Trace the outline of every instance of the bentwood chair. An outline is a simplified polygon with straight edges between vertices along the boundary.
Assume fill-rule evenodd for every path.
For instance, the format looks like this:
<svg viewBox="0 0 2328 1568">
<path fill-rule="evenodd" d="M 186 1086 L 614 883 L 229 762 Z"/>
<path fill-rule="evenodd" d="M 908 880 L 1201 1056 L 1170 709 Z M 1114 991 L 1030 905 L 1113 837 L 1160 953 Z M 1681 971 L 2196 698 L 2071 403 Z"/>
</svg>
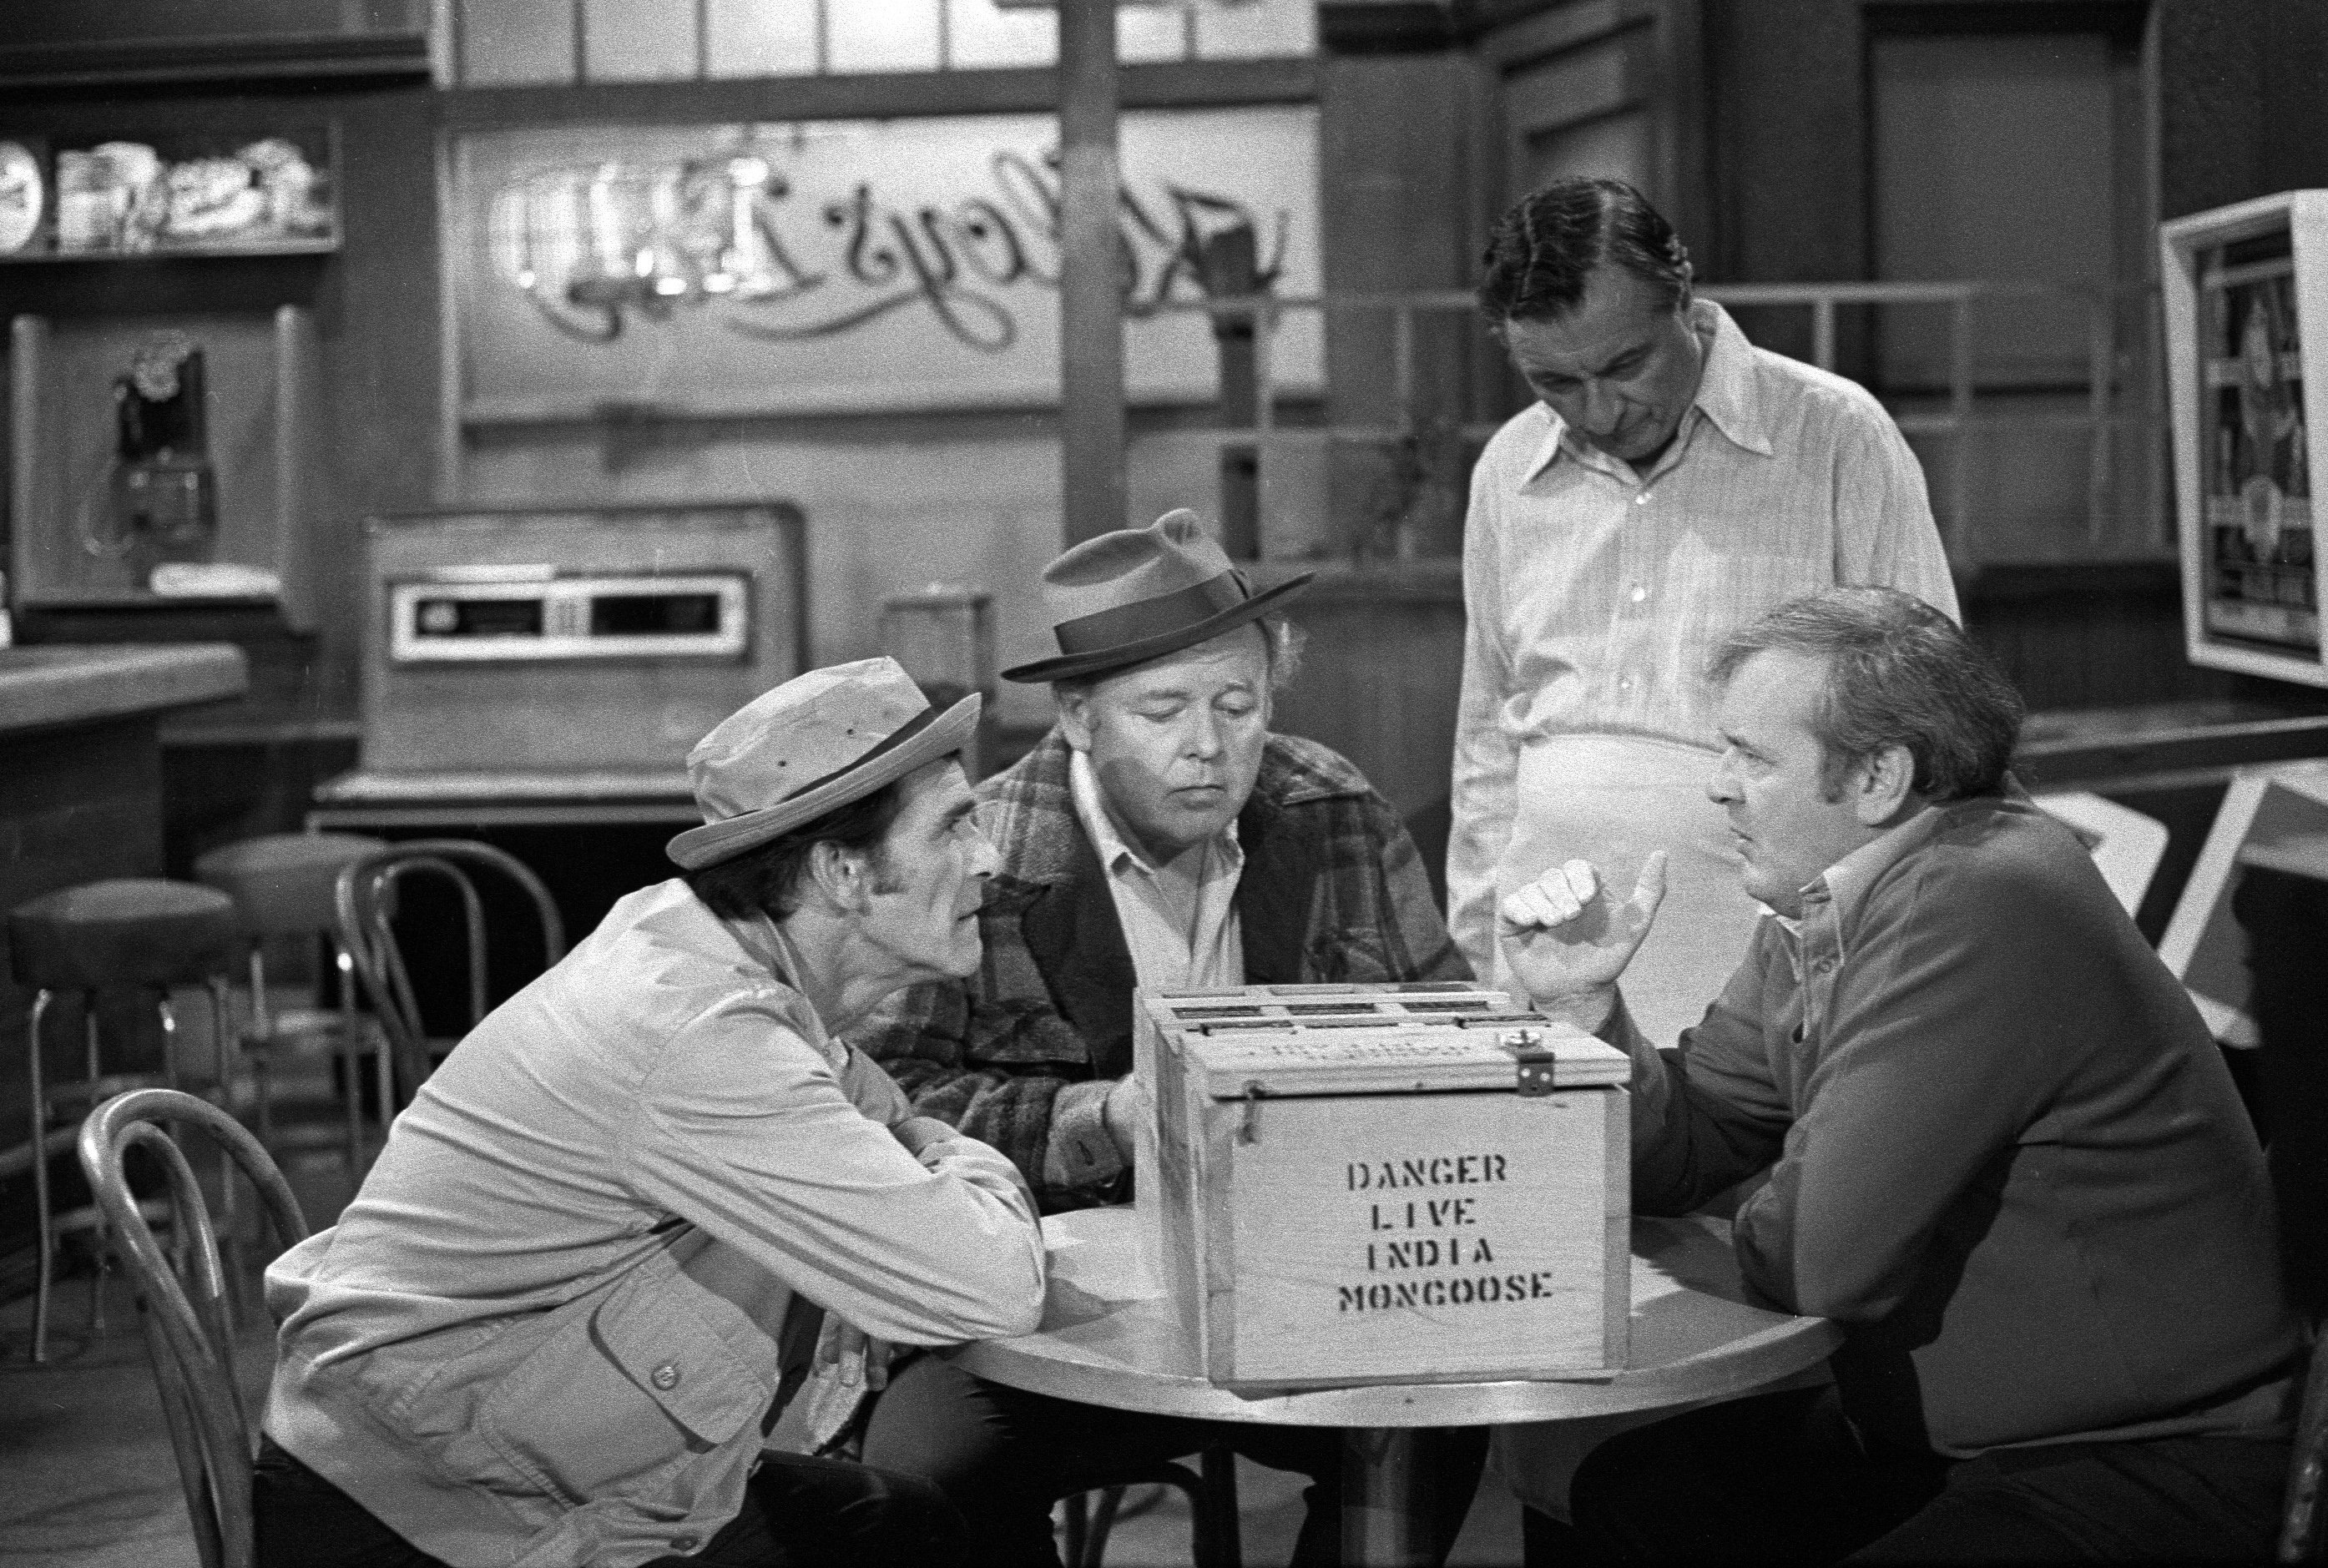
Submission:
<svg viewBox="0 0 2328 1568">
<path fill-rule="evenodd" d="M 479 876 L 510 884 L 522 896 L 538 934 L 544 970 L 555 964 L 566 953 L 563 920 L 546 886 L 521 860 L 493 846 L 462 839 L 409 840 L 355 860 L 341 870 L 334 890 L 338 935 L 365 996 L 388 1038 L 401 1097 L 408 1100 L 460 1036 L 431 1035 L 399 929 L 400 914 L 408 910 L 408 882 L 427 878 L 447 885 L 459 902 L 465 966 L 465 1032 L 482 1021 L 489 1009 L 489 934 L 493 928 Z"/>
<path fill-rule="evenodd" d="M 349 864 L 390 847 L 384 840 L 364 835 L 317 832 L 266 834 L 210 850 L 194 860 L 195 878 L 231 897 L 247 952 L 250 1000 L 249 1026 L 239 1036 L 239 1056 L 252 1071 L 257 1131 L 262 1144 L 278 1157 L 294 1147 L 342 1146 L 351 1178 L 360 1178 L 365 1167 L 363 1066 L 374 1067 L 381 1135 L 393 1111 L 390 1060 L 378 1021 L 358 1012 L 353 963 L 336 938 L 335 888 L 338 873 Z M 305 943 L 311 956 L 320 936 L 328 962 L 338 969 L 337 1007 L 290 1005 L 268 984 L 268 949 Z M 337 1059 L 341 1102 L 332 1108 L 335 1122 L 277 1125 L 278 1079 L 289 1068 L 321 1058 Z"/>
<path fill-rule="evenodd" d="M 2280 1563 L 2328 1563 L 2328 1532 L 2322 1531 L 2321 1508 L 2324 1476 L 2328 1476 L 2328 1357 L 2320 1349 L 2317 1333 L 2304 1390 L 2292 1452 L 2276 1557 Z"/>
<path fill-rule="evenodd" d="M 1194 1568 L 1241 1568 L 1241 1545 L 1234 1452 L 1226 1445 L 1216 1443 L 1204 1448 L 1199 1456 L 1200 1472 L 1169 1461 L 1127 1481 L 1065 1498 L 1063 1552 L 1064 1568 L 1101 1568 L 1107 1541 L 1131 1487 L 1145 1484 L 1170 1487 L 1186 1494 L 1191 1509 L 1191 1556 Z"/>
<path fill-rule="evenodd" d="M 78 1147 L 81 1167 L 137 1292 L 139 1312 L 202 1568 L 249 1568 L 253 1557 L 252 1435 L 237 1382 L 228 1278 L 209 1211 L 184 1153 L 163 1127 L 191 1127 L 217 1143 L 254 1188 L 278 1241 L 287 1246 L 305 1238 L 309 1230 L 295 1197 L 258 1141 L 225 1111 L 181 1091 L 148 1088 L 116 1095 L 93 1110 L 81 1125 Z M 181 1264 L 175 1268 L 159 1246 L 124 1173 L 125 1157 L 135 1147 L 155 1156 L 164 1173 Z"/>
</svg>

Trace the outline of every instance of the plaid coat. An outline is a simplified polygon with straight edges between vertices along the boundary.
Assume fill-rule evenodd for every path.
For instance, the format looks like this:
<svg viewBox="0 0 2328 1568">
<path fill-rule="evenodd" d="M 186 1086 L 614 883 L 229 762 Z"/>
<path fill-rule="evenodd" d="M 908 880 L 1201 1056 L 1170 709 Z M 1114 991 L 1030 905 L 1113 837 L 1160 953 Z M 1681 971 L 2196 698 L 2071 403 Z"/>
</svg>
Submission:
<svg viewBox="0 0 2328 1568">
<path fill-rule="evenodd" d="M 893 999 L 850 1038 L 889 1070 L 921 1113 L 938 1116 L 1011 1157 L 1049 1207 L 1074 1207 L 1103 1196 L 1094 1190 L 1047 1188 L 1044 1169 L 1054 1102 L 1067 1084 L 1130 1072 L 1134 969 L 1100 860 L 1073 809 L 1068 779 L 1069 746 L 1056 728 L 1022 760 L 978 786 L 981 825 L 999 848 L 1002 868 L 990 883 L 981 917 L 984 956 L 971 980 L 915 987 Z M 1237 829 L 1245 860 L 1236 894 L 1247 979 L 1253 984 L 1466 979 L 1470 972 L 1449 937 L 1415 849 L 1396 815 L 1347 760 L 1310 739 L 1272 734 Z"/>
</svg>

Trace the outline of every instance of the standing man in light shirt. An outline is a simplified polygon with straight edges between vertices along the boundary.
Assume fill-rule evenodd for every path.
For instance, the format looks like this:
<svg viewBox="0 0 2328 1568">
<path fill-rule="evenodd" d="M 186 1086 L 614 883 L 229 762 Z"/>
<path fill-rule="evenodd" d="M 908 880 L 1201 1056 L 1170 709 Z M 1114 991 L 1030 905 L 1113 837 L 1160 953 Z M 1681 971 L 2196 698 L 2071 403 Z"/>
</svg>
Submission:
<svg viewBox="0 0 2328 1568">
<path fill-rule="evenodd" d="M 1253 593 L 1192 512 L 1078 544 L 1046 568 L 1043 587 L 1060 653 L 1004 672 L 1006 679 L 1050 683 L 1060 721 L 1026 758 L 979 786 L 982 822 L 1002 858 L 981 914 L 985 956 L 974 975 L 904 993 L 852 1038 L 895 1075 L 922 1114 L 942 1117 L 1012 1156 L 1049 1208 L 1122 1199 L 1139 1104 L 1129 1097 L 1134 989 L 1468 979 L 1433 903 L 1421 860 L 1396 815 L 1347 760 L 1316 742 L 1270 731 L 1272 693 L 1292 672 L 1292 632 L 1274 614 L 1307 578 Z M 1049 1507 L 1065 1491 L 1107 1485 L 1219 1440 L 1262 1463 L 1313 1478 L 1296 1563 L 1338 1562 L 1340 1436 L 1333 1430 L 1203 1423 L 1103 1409 L 982 1383 L 944 1359 L 923 1358 L 903 1372 L 876 1404 L 863 1450 L 868 1463 L 938 1480 L 1000 1564 L 1056 1564 Z M 1470 1501 L 1485 1446 L 1477 1430 L 1431 1441 L 1442 1556 Z"/>
<path fill-rule="evenodd" d="M 1453 765 L 1448 887 L 1453 936 L 1481 977 L 1508 981 L 1494 941 L 1497 902 L 1569 859 L 1588 859 L 1628 878 L 1653 849 L 1669 848 L 1671 897 L 1629 974 L 1628 993 L 1638 1026 L 1665 1043 L 1693 1021 L 1751 932 L 1758 907 L 1740 888 L 1737 856 L 1701 784 L 1717 746 L 1700 672 L 1721 639 L 1785 599 L 1833 585 L 1896 586 L 1955 615 L 1957 601 L 1916 459 L 1876 399 L 1853 382 L 1752 346 L 1720 305 L 1694 298 L 1687 251 L 1660 215 L 1622 182 L 1576 177 L 1545 186 L 1508 211 L 1490 236 L 1480 305 L 1539 401 L 1506 423 L 1474 470 L 1465 545 L 1466 655 Z"/>
</svg>

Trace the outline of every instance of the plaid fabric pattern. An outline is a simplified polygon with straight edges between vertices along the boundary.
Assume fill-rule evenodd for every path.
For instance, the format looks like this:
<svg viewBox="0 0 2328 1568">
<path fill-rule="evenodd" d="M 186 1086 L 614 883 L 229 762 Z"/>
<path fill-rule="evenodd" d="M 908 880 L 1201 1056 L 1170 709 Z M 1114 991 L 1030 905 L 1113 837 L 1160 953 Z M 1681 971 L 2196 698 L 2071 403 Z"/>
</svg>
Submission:
<svg viewBox="0 0 2328 1568">
<path fill-rule="evenodd" d="M 1056 728 L 1026 758 L 978 786 L 981 824 L 1002 858 L 980 916 L 984 946 L 980 972 L 967 981 L 917 986 L 893 998 L 849 1038 L 889 1070 L 920 1113 L 939 1117 L 1011 1157 L 1049 1209 L 1090 1203 L 1102 1193 L 1047 1188 L 1043 1176 L 1054 1102 L 1066 1084 L 1128 1072 L 1132 967 L 1095 854 L 1075 813 L 1068 785 L 1068 745 Z M 1237 895 L 1249 983 L 1311 983 L 1465 979 L 1470 972 L 1449 937 L 1416 850 L 1396 815 L 1351 764 L 1327 747 L 1296 736 L 1270 737 L 1254 788 L 1237 826 L 1246 861 Z"/>
</svg>

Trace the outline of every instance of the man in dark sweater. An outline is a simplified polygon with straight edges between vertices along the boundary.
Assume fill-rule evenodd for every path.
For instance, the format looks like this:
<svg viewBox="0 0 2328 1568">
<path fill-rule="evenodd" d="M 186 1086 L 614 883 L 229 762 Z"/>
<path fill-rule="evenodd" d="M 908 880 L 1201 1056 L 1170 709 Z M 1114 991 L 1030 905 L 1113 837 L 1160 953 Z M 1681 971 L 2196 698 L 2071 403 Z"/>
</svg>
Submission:
<svg viewBox="0 0 2328 1568">
<path fill-rule="evenodd" d="M 1617 1560 L 1746 1556 L 1788 1561 L 2267 1557 L 2283 1477 L 2302 1339 L 2281 1289 L 2262 1158 L 2217 1050 L 2182 989 L 2135 929 L 2074 836 L 2035 807 L 2005 775 L 2021 709 L 2013 690 L 1945 615 L 1893 589 L 1835 589 L 1788 603 L 1728 640 L 1712 662 L 1723 755 L 1708 793 L 1729 813 L 1749 892 L 1769 907 L 1741 968 L 1669 1064 L 1630 1026 L 1615 985 L 1663 897 L 1660 860 L 1620 899 L 1579 860 L 1505 900 L 1501 940 L 1537 1004 L 1632 1051 L 1635 1209 L 1680 1214 L 1751 1176 L 1766 1178 L 1737 1211 L 1734 1244 L 1747 1286 L 1773 1306 L 1843 1323 L 1833 1389 L 1773 1394 L 1687 1414 L 1619 1437 L 1587 1460 L 1571 1494 L 1579 1545 Z M 1558 1529 L 1536 1516 L 1530 1534 L 1538 1556 Z"/>
</svg>

